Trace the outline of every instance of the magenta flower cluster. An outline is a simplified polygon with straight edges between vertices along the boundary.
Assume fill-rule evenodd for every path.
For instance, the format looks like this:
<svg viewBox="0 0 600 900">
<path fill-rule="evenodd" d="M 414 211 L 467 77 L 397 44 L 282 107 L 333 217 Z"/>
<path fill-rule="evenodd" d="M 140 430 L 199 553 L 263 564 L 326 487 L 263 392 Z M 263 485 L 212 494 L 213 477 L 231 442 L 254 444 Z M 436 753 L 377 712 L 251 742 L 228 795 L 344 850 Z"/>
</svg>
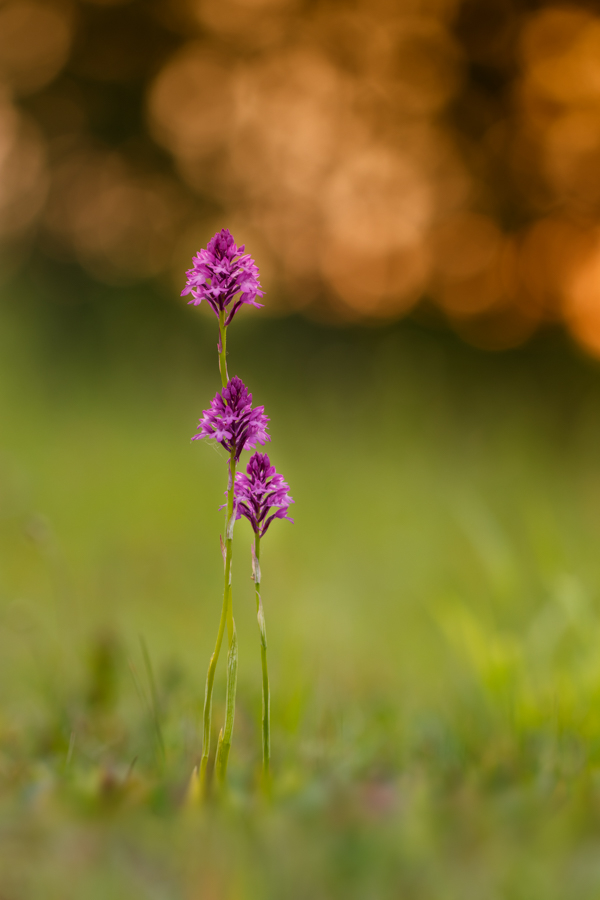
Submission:
<svg viewBox="0 0 600 900">
<path fill-rule="evenodd" d="M 234 522 L 243 516 L 249 520 L 255 534 L 252 550 L 252 576 L 255 584 L 262 673 L 262 718 L 263 776 L 268 779 L 270 762 L 270 693 L 267 663 L 267 646 L 264 610 L 260 593 L 260 540 L 274 519 L 291 519 L 287 511 L 293 502 L 287 484 L 271 463 L 266 453 L 254 452 L 244 473 L 236 471 L 242 450 L 256 450 L 256 446 L 271 440 L 267 430 L 269 421 L 262 406 L 252 407 L 252 395 L 239 377 L 228 378 L 226 329 L 242 304 L 261 306 L 256 299 L 263 296 L 254 259 L 244 253 L 245 246 L 238 247 L 228 229 L 221 229 L 194 258 L 182 295 L 192 294 L 191 304 L 198 305 L 205 299 L 219 319 L 219 368 L 223 387 L 203 413 L 194 440 L 210 438 L 221 444 L 230 454 L 228 487 L 226 492 L 225 540 L 221 539 L 224 573 L 223 605 L 215 649 L 209 663 L 204 701 L 202 755 L 198 775 L 201 792 L 205 793 L 210 750 L 212 698 L 216 667 L 227 624 L 228 648 L 225 723 L 220 733 L 214 769 L 218 783 L 224 785 L 233 732 L 237 675 L 237 635 L 233 618 L 232 593 L 232 555 Z"/>
<path fill-rule="evenodd" d="M 193 259 L 193 267 L 186 272 L 187 280 L 182 296 L 191 294 L 193 299 L 189 303 L 198 306 L 204 298 L 218 317 L 222 313 L 226 313 L 225 326 L 229 325 L 241 305 L 248 304 L 258 308 L 263 306 L 255 299 L 264 296 L 259 280 L 258 268 L 250 255 L 244 253 L 245 245 L 237 246 L 228 229 L 222 229 L 209 242 L 206 249 L 201 249 Z"/>
<path fill-rule="evenodd" d="M 252 396 L 240 378 L 234 376 L 222 391 L 217 393 L 213 399 L 208 410 L 204 411 L 198 427 L 200 433 L 193 436 L 193 440 L 211 437 L 221 444 L 230 452 L 234 451 L 236 463 L 239 458 L 242 450 L 253 450 L 258 442 L 263 445 L 271 439 L 267 431 L 269 418 L 264 414 L 264 406 L 252 407 Z"/>
<path fill-rule="evenodd" d="M 264 536 L 271 522 L 276 518 L 294 521 L 287 514 L 289 506 L 294 502 L 288 493 L 289 486 L 271 463 L 267 454 L 256 452 L 249 460 L 245 474 L 241 472 L 236 473 L 234 490 L 236 518 L 243 516 L 247 518 L 256 534 L 260 537 Z"/>
</svg>

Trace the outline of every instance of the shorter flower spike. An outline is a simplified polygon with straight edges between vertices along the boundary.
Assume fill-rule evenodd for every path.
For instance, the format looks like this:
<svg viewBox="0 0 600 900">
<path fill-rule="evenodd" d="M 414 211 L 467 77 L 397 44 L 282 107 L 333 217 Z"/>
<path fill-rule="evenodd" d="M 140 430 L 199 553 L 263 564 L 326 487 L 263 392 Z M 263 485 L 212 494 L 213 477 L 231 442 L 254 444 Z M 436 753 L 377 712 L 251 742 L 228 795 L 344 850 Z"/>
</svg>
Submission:
<svg viewBox="0 0 600 900">
<path fill-rule="evenodd" d="M 259 308 L 264 306 L 255 299 L 264 296 L 259 280 L 258 269 L 250 254 L 244 254 L 245 245 L 237 246 L 228 229 L 222 229 L 209 242 L 206 249 L 201 249 L 193 259 L 193 267 L 186 272 L 187 280 L 182 296 L 191 294 L 192 298 L 188 303 L 198 306 L 204 298 L 219 318 L 220 313 L 226 313 L 225 326 L 229 325 L 241 305 L 246 304 Z"/>
<path fill-rule="evenodd" d="M 263 445 L 271 439 L 267 429 L 269 420 L 264 411 L 264 406 L 252 407 L 252 395 L 238 376 L 231 379 L 223 390 L 215 395 L 208 410 L 205 410 L 198 426 L 200 433 L 193 436 L 192 440 L 212 438 L 219 442 L 230 452 L 234 452 L 236 463 L 243 449 L 254 450 L 258 442 Z"/>
<path fill-rule="evenodd" d="M 245 474 L 241 472 L 236 474 L 234 500 L 237 519 L 243 516 L 249 520 L 255 533 L 261 537 L 265 534 L 271 522 L 276 518 L 294 521 L 287 514 L 288 508 L 294 501 L 288 493 L 289 486 L 271 463 L 267 454 L 256 452 L 249 460 Z"/>
</svg>

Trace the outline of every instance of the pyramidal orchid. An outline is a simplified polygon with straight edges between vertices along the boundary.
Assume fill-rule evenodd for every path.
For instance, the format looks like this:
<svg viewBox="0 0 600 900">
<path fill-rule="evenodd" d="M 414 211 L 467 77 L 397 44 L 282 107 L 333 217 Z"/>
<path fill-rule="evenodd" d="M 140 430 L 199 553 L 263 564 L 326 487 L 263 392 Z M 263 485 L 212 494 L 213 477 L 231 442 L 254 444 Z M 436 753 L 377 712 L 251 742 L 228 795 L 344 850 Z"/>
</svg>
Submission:
<svg viewBox="0 0 600 900">
<path fill-rule="evenodd" d="M 235 480 L 235 493 L 234 500 L 237 519 L 243 516 L 248 519 L 256 535 L 263 537 L 274 518 L 282 518 L 294 522 L 287 514 L 288 508 L 294 501 L 288 493 L 289 486 L 271 463 L 267 454 L 256 452 L 249 460 L 245 473 L 237 472 Z"/>
<path fill-rule="evenodd" d="M 256 299 L 264 296 L 259 280 L 258 268 L 250 255 L 244 253 L 245 245 L 237 246 L 228 229 L 221 229 L 209 242 L 205 249 L 201 249 L 193 259 L 192 268 L 186 272 L 187 280 L 181 295 L 185 296 L 191 294 L 192 298 L 188 303 L 197 306 L 205 299 L 219 320 L 219 361 L 224 387 L 227 382 L 226 357 L 226 330 L 241 306 L 245 304 L 259 308 L 263 306 Z"/>
<path fill-rule="evenodd" d="M 271 439 L 266 430 L 269 420 L 264 411 L 264 406 L 252 408 L 252 396 L 240 378 L 234 376 L 221 391 L 215 395 L 208 410 L 204 411 L 198 427 L 200 433 L 191 439 L 212 438 L 223 445 L 228 452 L 232 453 L 237 463 L 242 451 L 254 449 L 257 443 L 264 444 Z"/>
<path fill-rule="evenodd" d="M 215 761 L 215 770 L 218 782 L 224 785 L 233 730 L 238 663 L 237 637 L 232 606 L 232 576 L 233 534 L 235 521 L 243 516 L 248 518 L 255 532 L 253 552 L 253 576 L 255 580 L 263 676 L 263 771 L 268 775 L 270 754 L 269 688 L 266 655 L 266 633 L 260 593 L 260 541 L 274 518 L 289 518 L 286 511 L 292 502 L 287 485 L 271 464 L 267 455 L 255 451 L 243 474 L 235 472 L 242 452 L 254 450 L 271 439 L 267 431 L 269 420 L 262 406 L 252 407 L 252 395 L 242 380 L 235 376 L 229 380 L 227 368 L 226 341 L 227 328 L 242 305 L 262 306 L 257 299 L 263 296 L 256 265 L 243 246 L 238 247 L 228 229 L 221 229 L 194 258 L 182 295 L 192 295 L 190 303 L 197 306 L 205 299 L 219 320 L 219 365 L 222 387 L 203 414 L 193 440 L 211 439 L 221 444 L 229 454 L 225 514 L 225 540 L 221 540 L 224 569 L 223 600 L 215 648 L 209 663 L 204 700 L 202 754 L 199 768 L 193 777 L 190 796 L 204 796 L 207 787 L 212 719 L 212 699 L 216 669 L 226 627 L 228 636 L 228 647 L 225 722 L 220 731 Z"/>
<path fill-rule="evenodd" d="M 270 692 L 267 662 L 267 642 L 264 612 L 260 591 L 261 581 L 260 554 L 260 543 L 274 519 L 284 519 L 294 522 L 287 514 L 290 505 L 294 502 L 288 492 L 289 486 L 271 463 L 267 454 L 256 452 L 249 460 L 245 473 L 239 472 L 235 475 L 234 494 L 234 503 L 236 519 L 243 516 L 249 520 L 254 532 L 254 545 L 252 551 L 252 575 L 255 585 L 257 616 L 260 639 L 262 675 L 262 719 L 263 775 L 268 779 L 270 767 Z"/>
<path fill-rule="evenodd" d="M 236 468 L 242 450 L 253 450 L 257 443 L 265 444 L 271 438 L 267 432 L 268 420 L 263 406 L 252 408 L 252 395 L 239 377 L 234 376 L 212 400 L 209 409 L 205 410 L 198 426 L 199 433 L 191 439 L 213 438 L 230 453 L 226 509 L 224 554 L 224 586 L 222 611 L 215 650 L 209 664 L 205 696 L 203 750 L 201 761 L 200 777 L 203 788 L 205 781 L 210 749 L 210 733 L 212 713 L 212 695 L 217 662 L 226 624 L 228 631 L 229 649 L 225 725 L 220 734 L 215 766 L 219 780 L 224 782 L 233 729 L 237 675 L 237 639 L 232 607 L 231 569 L 233 549 L 233 529 L 236 517 L 234 513 L 234 483 L 236 476 Z"/>
</svg>

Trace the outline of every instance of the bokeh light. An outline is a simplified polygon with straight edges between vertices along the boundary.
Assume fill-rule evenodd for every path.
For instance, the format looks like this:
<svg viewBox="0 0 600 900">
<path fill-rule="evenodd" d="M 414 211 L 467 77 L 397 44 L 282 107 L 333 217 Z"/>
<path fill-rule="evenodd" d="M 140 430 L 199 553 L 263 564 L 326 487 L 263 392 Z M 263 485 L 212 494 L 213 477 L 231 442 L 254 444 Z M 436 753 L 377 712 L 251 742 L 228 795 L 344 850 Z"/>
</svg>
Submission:
<svg viewBox="0 0 600 900">
<path fill-rule="evenodd" d="M 404 3 L 307 4 L 299 0 L 166 0 L 151 7 L 136 2 L 7 0 L 0 7 L 0 72 L 2 133 L 0 151 L 0 232 L 4 241 L 26 241 L 30 251 L 81 266 L 91 277 L 111 285 L 156 277 L 176 287 L 191 237 L 229 223 L 264 261 L 268 282 L 267 313 L 298 312 L 330 322 L 382 322 L 410 314 L 422 301 L 463 338 L 493 350 L 518 345 L 547 323 L 560 323 L 587 349 L 597 353 L 594 276 L 600 209 L 600 16 L 588 5 L 493 1 L 485 10 L 469 0 Z"/>
<path fill-rule="evenodd" d="M 568 326 L 574 335 L 593 353 L 600 356 L 600 232 L 597 228 L 593 236 L 593 243 L 588 253 L 578 266 L 574 268 L 567 286 L 564 308 L 565 315 Z"/>
<path fill-rule="evenodd" d="M 71 43 L 73 22 L 67 7 L 49 2 L 36 2 L 32 0 L 11 0 L 0 5 L 0 76 L 14 89 L 20 93 L 28 93 L 41 89 L 56 76 L 67 61 Z"/>
<path fill-rule="evenodd" d="M 16 236 L 24 233 L 40 213 L 45 199 L 47 188 L 46 157 L 44 143 L 34 123 L 19 114 L 6 94 L 0 94 L 0 183 L 3 187 L 0 191 L 0 239 L 9 239 L 13 241 Z"/>
<path fill-rule="evenodd" d="M 143 175 L 131 169 L 118 154 L 98 150 L 81 150 L 65 156 L 54 172 L 52 191 L 47 207 L 44 223 L 50 246 L 59 255 L 72 253 L 91 274 L 109 284 L 126 283 L 158 274 L 168 265 L 176 237 L 186 213 L 186 201 L 176 181 L 155 175 Z"/>
</svg>

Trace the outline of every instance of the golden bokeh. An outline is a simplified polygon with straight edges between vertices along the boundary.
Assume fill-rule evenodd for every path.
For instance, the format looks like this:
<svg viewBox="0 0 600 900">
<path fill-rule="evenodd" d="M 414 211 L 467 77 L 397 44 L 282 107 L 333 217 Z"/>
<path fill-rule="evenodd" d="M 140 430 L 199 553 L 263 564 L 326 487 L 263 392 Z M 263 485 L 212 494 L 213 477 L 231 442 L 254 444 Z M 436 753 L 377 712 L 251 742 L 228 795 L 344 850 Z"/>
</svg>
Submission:
<svg viewBox="0 0 600 900">
<path fill-rule="evenodd" d="M 81 148 L 66 156 L 53 173 L 53 183 L 43 222 L 49 251 L 60 258 L 74 256 L 92 275 L 109 284 L 124 284 L 159 274 L 169 265 L 174 248 L 175 238 L 186 216 L 187 202 L 177 183 L 165 177 L 140 175 L 134 171 L 116 154 L 89 148 Z"/>
<path fill-rule="evenodd" d="M 31 120 L 19 115 L 6 94 L 0 94 L 0 183 L 2 187 L 0 194 L 0 239 L 14 241 L 15 237 L 25 232 L 41 212 L 46 196 L 48 184 L 45 148 L 39 132 Z"/>
<path fill-rule="evenodd" d="M 567 324 L 574 336 L 588 349 L 596 355 L 600 355 L 600 230 L 596 229 L 588 252 L 578 266 L 573 269 L 565 291 L 564 313 Z"/>
<path fill-rule="evenodd" d="M 43 87 L 58 74 L 67 61 L 72 38 L 73 22 L 67 6 L 36 0 L 10 0 L 0 4 L 0 78 L 19 93 L 31 93 Z"/>
<path fill-rule="evenodd" d="M 464 0 L 420 0 L 306 4 L 298 0 L 166 0 L 146 12 L 141 32 L 133 5 L 110 0 L 7 0 L 0 4 L 0 235 L 9 240 L 37 233 L 42 251 L 57 259 L 74 260 L 97 279 L 113 284 L 160 276 L 175 284 L 183 278 L 182 248 L 210 227 L 230 225 L 267 272 L 266 312 L 298 311 L 326 321 L 388 321 L 405 315 L 425 297 L 452 329 L 476 345 L 498 349 L 522 343 L 544 323 L 561 323 L 585 348 L 599 354 L 598 229 L 600 225 L 600 15 L 576 3 L 544 4 L 532 11 L 498 0 L 487 16 Z M 89 117 L 105 115 L 97 86 L 122 84 L 140 97 L 137 139 L 98 139 Z M 97 44 L 87 53 L 81 23 L 86 16 L 101 29 L 87 28 Z M 30 113 L 20 98 L 44 98 Z M 140 141 L 153 142 L 155 157 L 138 150 Z M 145 68 L 146 40 L 157 52 Z"/>
</svg>

